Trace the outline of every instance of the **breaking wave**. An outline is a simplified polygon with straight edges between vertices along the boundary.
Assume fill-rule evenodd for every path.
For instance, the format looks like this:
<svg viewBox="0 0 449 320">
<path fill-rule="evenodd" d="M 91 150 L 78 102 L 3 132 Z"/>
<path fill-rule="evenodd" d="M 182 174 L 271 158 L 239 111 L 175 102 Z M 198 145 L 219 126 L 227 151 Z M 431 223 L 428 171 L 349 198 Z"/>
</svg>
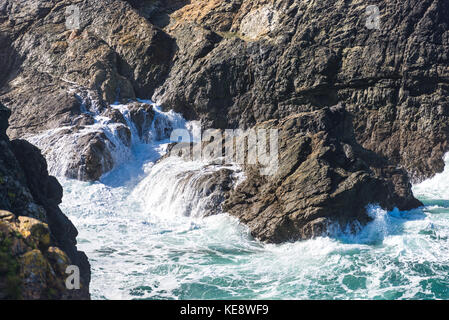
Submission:
<svg viewBox="0 0 449 320">
<path fill-rule="evenodd" d="M 158 117 L 165 120 L 152 123 L 147 143 L 137 139 L 137 133 L 133 131 L 133 144 L 125 150 L 117 149 L 121 159 L 115 169 L 103 176 L 99 182 L 90 183 L 60 178 L 65 190 L 62 208 L 79 229 L 79 248 L 87 253 L 92 265 L 91 291 L 93 299 L 449 299 L 449 195 L 447 186 L 449 165 L 441 175 L 414 187 L 415 193 L 426 201 L 426 207 L 408 212 L 387 212 L 377 207 L 368 208 L 373 220 L 356 234 L 337 229 L 331 236 L 306 241 L 276 245 L 260 243 L 252 238 L 248 229 L 226 214 L 208 215 L 204 213 L 217 205 L 216 195 L 197 188 L 205 176 L 224 169 L 232 171 L 231 179 L 235 185 L 244 178 L 238 166 L 216 166 L 201 162 L 187 162 L 175 157 L 157 161 L 167 150 L 168 141 L 163 133 L 166 127 L 195 127 L 173 113 L 164 113 L 154 105 Z M 62 163 L 70 141 L 63 141 L 51 151 L 46 152 L 53 173 L 62 172 L 62 164 L 51 163 L 56 159 Z M 96 123 L 86 130 L 101 130 L 115 136 L 114 128 L 106 119 L 96 118 Z M 116 105 L 128 121 L 126 105 Z M 45 140 L 42 136 L 33 138 L 38 143 Z"/>
</svg>

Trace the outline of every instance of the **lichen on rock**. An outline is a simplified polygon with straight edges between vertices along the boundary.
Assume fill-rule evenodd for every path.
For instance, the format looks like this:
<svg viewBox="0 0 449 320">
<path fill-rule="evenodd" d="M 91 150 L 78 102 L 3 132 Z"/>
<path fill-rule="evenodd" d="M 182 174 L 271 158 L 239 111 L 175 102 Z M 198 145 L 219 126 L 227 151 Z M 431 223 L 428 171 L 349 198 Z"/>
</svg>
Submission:
<svg viewBox="0 0 449 320">
<path fill-rule="evenodd" d="M 0 299 L 89 299 L 90 266 L 86 256 L 76 248 L 76 241 L 77 231 L 73 225 L 58 207 L 62 198 L 62 188 L 56 179 L 48 175 L 46 162 L 37 148 L 23 140 L 9 140 L 5 134 L 9 113 L 0 103 L 0 144 L 3 148 L 0 157 Z M 68 265 L 75 265 L 79 267 L 81 274 L 81 282 L 82 288 L 78 290 L 68 290 L 65 285 L 66 277 L 65 270 Z"/>
</svg>

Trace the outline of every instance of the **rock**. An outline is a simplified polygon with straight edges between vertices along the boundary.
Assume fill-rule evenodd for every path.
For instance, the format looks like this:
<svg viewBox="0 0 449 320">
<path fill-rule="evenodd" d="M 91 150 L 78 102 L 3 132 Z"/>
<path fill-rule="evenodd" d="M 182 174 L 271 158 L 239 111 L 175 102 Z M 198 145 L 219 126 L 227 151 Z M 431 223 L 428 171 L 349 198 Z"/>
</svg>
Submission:
<svg viewBox="0 0 449 320">
<path fill-rule="evenodd" d="M 213 1 L 206 4 L 199 0 L 193 1 L 171 14 L 171 23 L 165 28 L 176 41 L 178 48 L 170 73 L 163 85 L 157 89 L 153 99 L 167 108 L 179 111 L 190 119 L 202 119 L 204 128 L 250 128 L 257 123 L 273 119 L 281 119 L 296 113 L 315 110 L 343 103 L 351 114 L 357 141 L 365 148 L 388 158 L 396 165 L 405 168 L 415 183 L 444 170 L 443 156 L 449 149 L 449 102 L 448 98 L 449 57 L 445 53 L 449 42 L 447 13 L 449 4 L 442 0 L 384 1 L 377 0 L 365 5 L 358 1 L 338 2 L 331 5 L 325 2 L 290 1 L 286 0 L 276 1 L 269 5 L 262 1 Z M 365 12 L 368 5 L 378 5 L 381 16 L 380 30 L 366 28 L 367 17 Z M 210 44 L 203 34 L 220 34 L 219 40 Z M 195 23 L 197 31 L 190 34 L 186 32 Z M 201 55 L 195 53 L 206 47 Z"/>
<path fill-rule="evenodd" d="M 120 123 L 126 125 L 127 125 L 126 121 L 123 115 L 119 110 L 111 108 L 107 108 L 105 112 L 104 111 L 104 116 L 108 117 L 112 122 L 116 123 Z"/>
<path fill-rule="evenodd" d="M 369 205 L 378 205 L 387 210 L 397 207 L 401 210 L 408 210 L 421 206 L 420 202 L 413 197 L 409 180 L 405 171 L 397 168 L 386 159 L 360 146 L 356 141 L 347 112 L 343 109 L 334 108 L 294 115 L 278 121 L 271 121 L 261 124 L 258 128 L 279 129 L 279 168 L 270 175 L 261 175 L 260 166 L 245 165 L 245 179 L 230 195 L 223 206 L 224 210 L 249 226 L 253 236 L 263 241 L 275 243 L 308 239 L 325 234 L 333 225 L 345 229 L 348 225 L 352 227 L 372 221 L 366 210 Z"/>
<path fill-rule="evenodd" d="M 114 164 L 113 158 L 107 145 L 107 137 L 102 133 L 91 133 L 80 138 L 77 142 L 77 148 L 81 153 L 81 158 L 74 158 L 75 161 L 79 159 L 79 162 L 75 162 L 71 164 L 72 171 L 67 172 L 66 176 L 84 181 L 96 181 L 105 173 L 109 171 L 113 168 Z"/>
<path fill-rule="evenodd" d="M 187 190 L 194 190 L 194 196 L 190 199 L 188 207 L 185 214 L 189 216 L 193 214 L 205 217 L 223 213 L 222 205 L 226 199 L 235 182 L 234 171 L 224 168 L 220 168 L 217 170 L 208 171 L 214 166 L 205 166 L 199 171 L 191 171 L 179 176 L 178 184 L 180 189 L 187 193 Z M 199 200 L 200 203 L 194 203 Z"/>
<path fill-rule="evenodd" d="M 20 233 L 27 241 L 35 243 L 37 247 L 41 248 L 45 250 L 50 246 L 50 232 L 47 224 L 43 223 L 38 220 L 32 218 L 26 217 L 18 217 L 19 223 L 18 230 Z"/>
<path fill-rule="evenodd" d="M 11 113 L 10 110 L 0 103 L 0 138 L 5 139 L 6 137 L 6 131 L 8 127 L 8 120 L 10 116 Z"/>
<path fill-rule="evenodd" d="M 3 221 L 7 221 L 14 220 L 15 218 L 14 214 L 10 212 L 2 210 L 0 210 L 0 219 L 5 220 Z"/>
<path fill-rule="evenodd" d="M 368 211 L 370 206 L 379 206 L 386 210 L 409 210 L 422 206 L 421 202 L 414 198 L 410 181 L 405 170 L 398 168 L 386 158 L 364 148 L 356 141 L 351 115 L 342 105 L 316 111 L 299 113 L 279 120 L 272 120 L 258 124 L 254 129 L 277 130 L 279 137 L 278 144 L 279 158 L 270 158 L 273 163 L 267 163 L 262 160 L 258 149 L 259 164 L 248 164 L 249 151 L 256 147 L 248 143 L 248 148 L 245 153 L 245 163 L 240 163 L 244 171 L 244 181 L 235 186 L 235 171 L 223 169 L 209 174 L 204 168 L 178 176 L 179 189 L 184 194 L 195 194 L 195 198 L 205 199 L 214 210 L 202 208 L 204 216 L 226 212 L 236 217 L 250 228 L 253 237 L 265 242 L 278 243 L 308 239 L 324 235 L 336 227 L 355 231 L 361 226 L 373 220 Z M 197 150 L 198 145 L 185 143 L 180 145 L 171 144 L 168 148 L 168 154 L 160 161 L 164 161 L 171 156 L 180 157 L 187 161 L 191 161 L 192 150 Z M 229 146 L 225 139 L 208 142 L 202 142 L 203 156 L 206 149 L 216 149 L 218 142 L 224 152 Z M 245 144 L 247 133 L 237 137 L 235 143 L 236 150 Z M 218 165 L 223 165 L 220 156 L 210 160 Z"/>
<path fill-rule="evenodd" d="M 8 134 L 13 138 L 22 138 L 41 133 L 46 130 L 70 125 L 86 111 L 93 112 L 105 110 L 107 104 L 117 101 L 127 101 L 136 98 L 136 94 L 141 98 L 150 98 L 168 71 L 174 45 L 171 39 L 167 34 L 155 27 L 139 14 L 126 2 L 113 0 L 91 1 L 50 1 L 35 0 L 25 3 L 16 3 L 8 2 L 0 8 L 1 48 L 0 54 L 1 70 L 6 72 L 0 78 L 0 100 L 12 109 L 11 126 Z M 79 7 L 81 27 L 74 29 L 66 27 L 66 10 L 71 4 Z M 84 96 L 95 101 L 96 107 L 89 105 Z"/>
<path fill-rule="evenodd" d="M 247 39 L 253 41 L 261 38 L 262 36 L 267 35 L 274 30 L 276 26 L 279 22 L 279 14 L 276 9 L 272 6 L 266 5 L 250 12 L 242 19 L 239 29 L 242 36 Z"/>
<path fill-rule="evenodd" d="M 284 0 L 273 2 L 232 0 L 196 1 L 117 1 L 107 0 L 83 2 L 69 1 L 56 5 L 54 1 L 34 0 L 28 3 L 9 4 L 1 7 L 2 47 L 0 53 L 3 57 L 0 99 L 12 109 L 10 137 L 17 138 L 70 124 L 82 114 L 83 108 L 104 110 L 108 103 L 139 98 L 151 98 L 166 108 L 181 112 L 189 119 L 202 119 L 204 128 L 249 128 L 260 122 L 344 103 L 352 116 L 357 140 L 366 148 L 388 158 L 397 165 L 405 168 L 415 183 L 443 170 L 443 154 L 448 151 L 448 95 L 447 18 L 448 3 L 440 0 L 384 1 L 376 0 L 368 5 L 378 5 L 382 18 L 379 30 L 367 28 L 366 7 L 355 0 L 343 3 L 335 3 L 331 11 L 327 2 L 313 3 Z M 81 14 L 79 29 L 67 29 L 65 25 L 65 10 L 69 4 L 79 5 Z M 78 98 L 89 91 L 98 106 L 94 108 Z"/>
<path fill-rule="evenodd" d="M 47 147 L 62 141 L 80 141 L 67 155 L 69 166 L 61 171 L 66 175 L 85 180 L 96 180 L 115 165 L 114 144 L 102 131 L 80 137 L 76 134 L 93 120 L 83 114 L 102 114 L 113 101 L 127 102 L 137 97 L 151 99 L 167 109 L 180 112 L 189 120 L 202 120 L 202 128 L 252 128 L 268 121 L 273 126 L 289 123 L 285 130 L 295 135 L 282 152 L 285 162 L 280 165 L 286 181 L 270 180 L 250 173 L 248 183 L 252 194 L 245 195 L 254 199 L 254 204 L 241 202 L 241 218 L 251 224 L 254 235 L 274 242 L 312 236 L 326 229 L 330 212 L 343 224 L 355 218 L 363 220 L 365 203 L 387 196 L 381 206 L 408 208 L 419 205 L 411 196 L 409 178 L 415 183 L 444 170 L 443 154 L 449 151 L 449 111 L 448 2 L 440 0 L 381 1 L 375 0 L 366 5 L 355 0 L 334 2 L 331 11 L 327 2 L 293 1 L 225 0 L 115 1 L 111 0 L 58 2 L 34 0 L 8 3 L 0 7 L 1 55 L 6 56 L 0 65 L 6 72 L 0 76 L 0 100 L 12 109 L 11 126 L 7 131 L 12 138 L 35 136 L 50 129 L 68 127 L 47 141 Z M 40 219 L 45 216 L 45 205 L 25 206 L 33 195 L 15 185 L 16 192 L 2 193 L 0 201 L 26 215 Z M 26 183 L 25 174 L 15 170 L 15 157 L 4 142 L 0 141 L 8 171 L 0 171 L 4 175 L 9 172 L 18 178 L 0 180 L 7 186 Z M 334 132 L 325 124 L 333 118 L 327 109 L 339 103 L 346 106 L 344 131 Z M 64 15 L 68 4 L 80 5 L 80 26 L 66 29 Z M 378 5 L 382 17 L 379 29 L 367 27 L 367 5 Z M 354 194 L 360 194 L 352 217 L 328 204 L 334 202 L 343 209 Z M 133 113 L 139 135 L 145 131 L 146 124 L 140 110 Z M 289 217 L 270 221 L 271 226 L 261 227 L 269 215 L 279 211 Z M 118 126 L 120 140 L 126 146 L 129 140 L 126 128 Z M 285 204 L 295 205 L 313 219 L 294 212 Z M 238 204 L 239 192 L 229 201 L 230 209 Z M 310 128 L 310 134 L 294 129 L 302 126 Z M 303 119 L 310 119 L 317 127 L 310 127 Z M 294 174 L 299 166 L 308 174 Z M 317 182 L 315 189 L 307 185 L 307 181 Z M 304 195 L 303 204 L 295 201 L 300 195 Z M 0 125 L 0 135 L 6 126 L 4 120 Z M 279 189 L 266 191 L 271 183 Z M 296 158 L 294 149 L 305 158 Z M 366 185 L 377 191 L 369 194 Z M 256 219 L 254 212 L 259 212 L 261 220 Z M 43 150 L 49 159 L 53 155 Z M 274 199 L 274 193 L 283 200 Z"/>
<path fill-rule="evenodd" d="M 116 129 L 118 137 L 127 148 L 131 147 L 132 143 L 132 135 L 131 131 L 127 126 L 123 125 L 119 125 Z"/>
<path fill-rule="evenodd" d="M 0 297 L 4 299 L 22 299 L 31 300 L 54 299 L 86 299 L 89 291 L 84 288 L 76 292 L 66 289 L 65 282 L 67 276 L 65 272 L 67 267 L 72 264 L 71 259 L 60 249 L 56 247 L 49 247 L 50 239 L 50 232 L 47 225 L 35 219 L 20 216 L 16 218 L 11 212 L 8 216 L 14 219 L 0 218 Z"/>
<path fill-rule="evenodd" d="M 144 141 L 148 142 L 148 134 L 154 119 L 155 113 L 152 106 L 148 104 L 142 103 L 132 103 L 129 107 L 130 118 L 137 130 L 139 137 Z"/>
<path fill-rule="evenodd" d="M 48 175 L 47 165 L 39 150 L 28 142 L 23 140 L 17 140 L 9 141 L 5 135 L 0 135 L 0 144 L 2 151 L 0 155 L 0 299 L 89 299 L 90 265 L 84 253 L 78 251 L 76 247 L 77 230 L 70 221 L 61 211 L 58 206 L 61 202 L 63 190 L 61 186 L 55 178 Z M 65 261 L 80 268 L 82 288 L 76 291 L 68 291 L 65 287 L 64 282 L 67 276 L 60 267 L 57 272 L 54 262 L 50 261 L 50 248 L 59 248 L 51 250 L 64 255 L 67 259 Z M 7 123 L 9 114 L 2 111 L 0 115 L 0 123 Z"/>
</svg>

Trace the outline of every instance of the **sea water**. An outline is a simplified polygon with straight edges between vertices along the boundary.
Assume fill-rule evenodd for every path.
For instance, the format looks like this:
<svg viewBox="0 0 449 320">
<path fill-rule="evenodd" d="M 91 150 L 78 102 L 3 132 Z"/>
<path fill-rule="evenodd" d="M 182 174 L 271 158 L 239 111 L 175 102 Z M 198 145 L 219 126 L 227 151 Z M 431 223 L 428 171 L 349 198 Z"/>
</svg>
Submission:
<svg viewBox="0 0 449 320">
<path fill-rule="evenodd" d="M 101 182 L 89 183 L 60 178 L 65 191 L 61 207 L 79 230 L 78 248 L 86 252 L 92 267 L 91 295 L 93 299 L 449 299 L 449 165 L 440 175 L 413 187 L 415 195 L 425 203 L 424 208 L 406 212 L 387 212 L 374 206 L 367 208 L 374 219 L 356 235 L 336 230 L 331 236 L 281 245 L 265 244 L 252 238 L 247 228 L 231 217 L 225 214 L 205 218 L 201 217 L 201 203 L 208 199 L 202 199 L 187 185 L 179 186 L 179 178 L 184 172 L 204 170 L 204 163 L 188 162 L 176 158 L 156 163 L 157 159 L 165 153 L 168 141 L 160 137 L 149 143 L 134 142 L 130 152 L 116 169 L 102 177 Z M 167 114 L 157 109 L 157 116 L 166 117 L 167 123 L 176 122 L 175 128 L 189 125 L 174 114 Z M 117 106 L 126 114 L 126 108 Z"/>
</svg>

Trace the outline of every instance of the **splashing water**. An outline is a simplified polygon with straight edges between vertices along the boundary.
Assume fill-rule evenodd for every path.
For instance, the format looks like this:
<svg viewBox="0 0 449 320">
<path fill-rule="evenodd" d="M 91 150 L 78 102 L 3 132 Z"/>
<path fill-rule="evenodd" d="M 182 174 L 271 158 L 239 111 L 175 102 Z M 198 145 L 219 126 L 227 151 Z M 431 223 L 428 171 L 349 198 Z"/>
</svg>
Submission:
<svg viewBox="0 0 449 320">
<path fill-rule="evenodd" d="M 301 242 L 278 245 L 263 244 L 253 239 L 246 228 L 225 214 L 205 218 L 201 217 L 202 205 L 209 200 L 200 196 L 190 183 L 181 184 L 180 179 L 188 172 L 195 172 L 194 179 L 205 171 L 219 168 L 205 169 L 204 163 L 170 159 L 154 164 L 165 151 L 168 141 L 153 140 L 150 144 L 135 143 L 130 150 L 131 157 L 96 183 L 88 183 L 61 178 L 65 193 L 62 208 L 79 230 L 79 248 L 86 252 L 92 265 L 91 292 L 94 299 L 436 299 L 449 299 L 449 195 L 446 188 L 449 175 L 449 166 L 431 182 L 425 182 L 414 187 L 415 193 L 426 201 L 426 208 L 407 212 L 386 212 L 377 207 L 368 208 L 374 219 L 355 236 L 338 230 L 333 237 L 325 237 Z M 166 115 L 167 123 L 176 122 L 175 127 L 187 125 L 172 113 L 171 118 Z M 154 125 L 149 135 L 157 135 Z M 126 108 L 121 106 L 122 111 L 126 116 Z"/>
</svg>

